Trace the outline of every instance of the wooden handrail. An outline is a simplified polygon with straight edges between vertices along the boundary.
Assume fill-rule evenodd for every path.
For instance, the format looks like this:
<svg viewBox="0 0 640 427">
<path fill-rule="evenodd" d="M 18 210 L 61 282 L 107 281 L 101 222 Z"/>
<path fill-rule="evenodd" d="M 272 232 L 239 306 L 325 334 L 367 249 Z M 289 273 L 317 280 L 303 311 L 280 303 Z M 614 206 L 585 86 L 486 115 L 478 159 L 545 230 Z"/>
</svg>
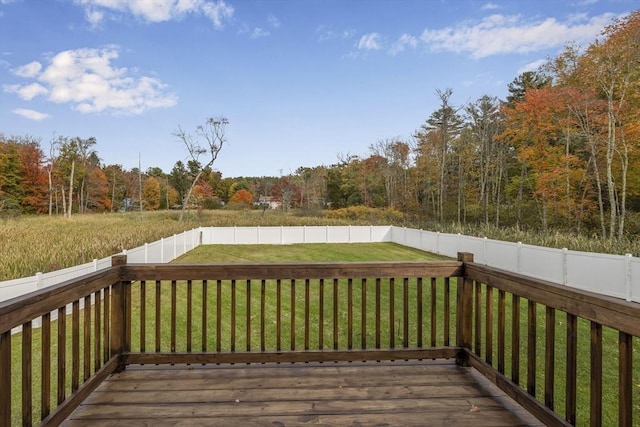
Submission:
<svg viewBox="0 0 640 427">
<path fill-rule="evenodd" d="M 639 399 L 632 378 L 634 340 L 640 337 L 640 304 L 598 295 L 473 263 L 473 254 L 460 254 L 457 261 L 424 262 L 219 264 L 127 264 L 124 256 L 114 257 L 113 267 L 8 301 L 0 303 L 0 388 L 4 393 L 0 405 L 0 427 L 21 416 L 24 426 L 40 420 L 59 422 L 107 376 L 131 363 L 235 363 L 455 357 L 459 364 L 476 368 L 532 413 L 549 425 L 575 424 L 585 411 L 575 382 L 584 368 L 591 372 L 590 396 L 585 415 L 597 423 L 604 418 L 602 394 L 618 394 L 618 424 L 630 427 L 638 418 L 633 413 L 634 398 Z M 613 390 L 602 374 L 604 342 L 610 339 L 609 327 L 616 332 L 617 352 L 618 378 Z M 22 383 L 22 405 L 18 414 L 11 398 L 13 384 Z M 556 357 L 568 361 L 562 377 L 558 376 Z M 16 371 L 11 364 L 19 348 L 20 369 Z M 40 388 L 41 402 L 33 402 L 34 388 Z M 586 367 L 578 367 L 585 353 L 590 355 Z M 22 329 L 21 339 L 11 338 L 17 327 Z M 582 334 L 584 322 L 588 322 L 588 341 Z M 51 395 L 57 395 L 57 404 L 50 408 Z M 39 345 L 41 354 L 29 360 Z M 556 391 L 560 382 L 564 384 L 561 396 Z M 55 376 L 47 369 L 52 365 L 58 370 Z M 564 331 L 557 332 L 559 322 L 563 322 Z M 58 384 L 51 384 L 51 378 L 58 376 Z M 65 384 L 68 372 L 72 382 Z M 36 385 L 36 375 L 43 377 Z"/>
</svg>

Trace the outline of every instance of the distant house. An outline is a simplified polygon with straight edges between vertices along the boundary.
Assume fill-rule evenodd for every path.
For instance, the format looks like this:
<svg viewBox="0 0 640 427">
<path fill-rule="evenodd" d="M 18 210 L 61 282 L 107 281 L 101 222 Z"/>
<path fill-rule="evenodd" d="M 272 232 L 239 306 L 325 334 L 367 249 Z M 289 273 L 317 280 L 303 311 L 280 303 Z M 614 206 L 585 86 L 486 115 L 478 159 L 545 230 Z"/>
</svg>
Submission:
<svg viewBox="0 0 640 427">
<path fill-rule="evenodd" d="M 274 197 L 270 196 L 259 196 L 258 201 L 254 203 L 257 207 L 264 209 L 279 209 L 281 206 L 281 202 L 275 199 Z"/>
</svg>

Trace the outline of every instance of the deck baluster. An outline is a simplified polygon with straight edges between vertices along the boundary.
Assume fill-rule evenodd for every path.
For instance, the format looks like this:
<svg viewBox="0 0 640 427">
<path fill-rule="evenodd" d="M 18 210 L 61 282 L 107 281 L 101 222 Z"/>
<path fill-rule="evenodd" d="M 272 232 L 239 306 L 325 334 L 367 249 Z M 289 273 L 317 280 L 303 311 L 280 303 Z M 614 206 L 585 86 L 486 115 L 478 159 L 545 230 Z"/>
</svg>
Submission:
<svg viewBox="0 0 640 427">
<path fill-rule="evenodd" d="M 51 389 L 51 314 L 48 312 L 42 315 L 41 338 L 41 418 L 44 418 L 49 415 L 50 411 Z M 99 363 L 100 354 L 99 349 L 96 352 L 96 357 Z M 95 342 L 99 342 L 100 340 L 96 338 Z M 96 309 L 97 316 L 100 316 Z"/>
<path fill-rule="evenodd" d="M 431 347 L 436 347 L 437 333 L 437 278 L 432 277 L 430 283 L 431 281 L 431 295 L 430 314 L 431 318 L 430 333 L 430 343 Z M 419 283 L 421 283 L 421 278 L 419 278 Z"/>
<path fill-rule="evenodd" d="M 528 312 L 527 321 L 528 325 L 527 356 L 527 392 L 534 397 L 536 394 L 536 374 L 537 370 L 536 366 L 537 356 L 537 311 L 536 304 L 533 300 L 528 300 Z"/>
<path fill-rule="evenodd" d="M 545 330 L 546 334 L 545 339 L 545 365 L 544 369 L 545 381 L 545 406 L 554 411 L 555 403 L 555 337 L 555 309 L 551 307 L 547 306 L 545 316 Z"/>
<path fill-rule="evenodd" d="M 590 340 L 591 342 L 590 369 L 590 421 L 592 426 L 598 426 L 602 425 L 602 359 L 603 355 L 602 350 L 602 325 L 596 322 L 590 322 L 591 326 Z"/>
<path fill-rule="evenodd" d="M 33 395 L 32 384 L 32 322 L 28 321 L 22 325 L 22 426 L 32 426 L 32 399 Z"/>
</svg>

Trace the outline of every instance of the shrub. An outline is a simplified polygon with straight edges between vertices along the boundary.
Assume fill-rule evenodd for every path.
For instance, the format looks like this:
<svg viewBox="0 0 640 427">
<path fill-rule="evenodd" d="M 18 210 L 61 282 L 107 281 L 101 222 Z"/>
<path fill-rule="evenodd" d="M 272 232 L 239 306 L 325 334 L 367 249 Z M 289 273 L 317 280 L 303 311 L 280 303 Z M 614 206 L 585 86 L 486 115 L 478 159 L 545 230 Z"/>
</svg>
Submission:
<svg viewBox="0 0 640 427">
<path fill-rule="evenodd" d="M 388 224 L 397 225 L 405 223 L 403 213 L 392 208 L 372 208 L 364 206 L 350 206 L 352 207 L 343 208 L 330 211 L 326 214 L 326 217 L 332 219 L 339 219 L 363 222 L 367 221 L 370 223 L 380 224 L 384 223 Z"/>
</svg>

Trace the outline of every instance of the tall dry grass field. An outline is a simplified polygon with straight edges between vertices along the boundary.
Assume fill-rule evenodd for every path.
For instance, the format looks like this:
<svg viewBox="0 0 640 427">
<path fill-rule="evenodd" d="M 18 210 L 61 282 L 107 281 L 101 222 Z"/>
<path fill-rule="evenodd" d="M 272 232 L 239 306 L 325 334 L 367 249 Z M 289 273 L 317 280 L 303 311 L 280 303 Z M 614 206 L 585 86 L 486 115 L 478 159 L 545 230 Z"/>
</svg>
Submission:
<svg viewBox="0 0 640 427">
<path fill-rule="evenodd" d="M 274 212 L 248 211 L 207 211 L 187 214 L 182 222 L 178 222 L 179 212 L 159 212 L 127 213 L 84 215 L 76 215 L 69 219 L 61 217 L 31 216 L 0 220 L 0 281 L 33 275 L 37 272 L 48 272 L 89 262 L 118 253 L 125 249 L 130 249 L 201 226 L 256 226 L 347 225 L 346 220 L 334 220 L 312 217 L 301 217 Z"/>
</svg>

